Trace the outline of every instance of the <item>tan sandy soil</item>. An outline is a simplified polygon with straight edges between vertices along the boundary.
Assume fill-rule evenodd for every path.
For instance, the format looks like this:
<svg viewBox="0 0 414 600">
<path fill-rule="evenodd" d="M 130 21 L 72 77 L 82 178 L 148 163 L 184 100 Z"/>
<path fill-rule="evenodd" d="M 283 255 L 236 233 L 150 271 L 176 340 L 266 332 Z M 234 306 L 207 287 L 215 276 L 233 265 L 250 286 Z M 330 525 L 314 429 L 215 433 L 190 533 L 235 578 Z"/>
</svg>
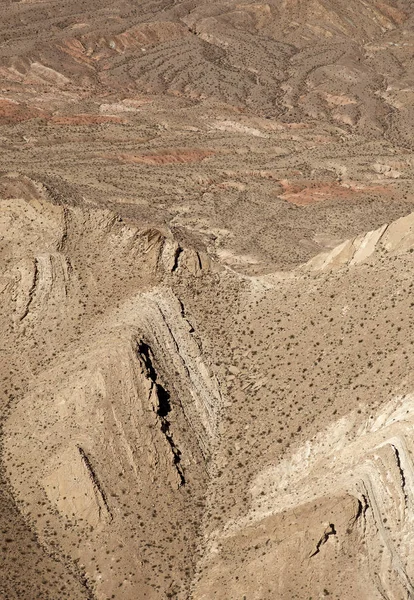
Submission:
<svg viewBox="0 0 414 600">
<path fill-rule="evenodd" d="M 0 600 L 323 600 L 407 600 L 414 597 L 413 529 L 413 366 L 414 134 L 413 86 L 414 18 L 409 0 L 211 1 L 96 1 L 58 3 L 44 2 L 0 2 L 0 420 Z"/>
</svg>

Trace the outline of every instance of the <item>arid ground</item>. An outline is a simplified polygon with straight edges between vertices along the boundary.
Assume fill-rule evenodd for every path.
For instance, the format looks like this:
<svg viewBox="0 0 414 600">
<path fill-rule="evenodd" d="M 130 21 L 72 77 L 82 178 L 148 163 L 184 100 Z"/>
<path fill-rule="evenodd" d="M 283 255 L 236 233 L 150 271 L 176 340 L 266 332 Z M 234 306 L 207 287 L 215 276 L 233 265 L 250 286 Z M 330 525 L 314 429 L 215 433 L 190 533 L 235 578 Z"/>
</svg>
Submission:
<svg viewBox="0 0 414 600">
<path fill-rule="evenodd" d="M 414 598 L 414 9 L 411 0 L 272 0 L 266 3 L 225 0 L 89 0 L 0 2 L 0 600 L 323 600 L 409 600 Z"/>
</svg>

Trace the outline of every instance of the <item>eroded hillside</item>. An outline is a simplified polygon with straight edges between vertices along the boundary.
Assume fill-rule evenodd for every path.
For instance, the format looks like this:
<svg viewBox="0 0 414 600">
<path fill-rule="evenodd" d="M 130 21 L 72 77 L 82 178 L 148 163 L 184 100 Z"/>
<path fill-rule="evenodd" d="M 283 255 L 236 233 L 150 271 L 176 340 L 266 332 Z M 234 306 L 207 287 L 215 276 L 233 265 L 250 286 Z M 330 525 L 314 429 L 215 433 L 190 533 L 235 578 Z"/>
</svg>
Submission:
<svg viewBox="0 0 414 600">
<path fill-rule="evenodd" d="M 414 27 L 409 0 L 292 1 L 257 3 L 185 1 L 51 3 L 45 2 L 0 2 L 0 326 L 1 330 L 0 593 L 1 599 L 176 600 L 408 599 L 414 596 L 412 548 L 414 475 L 410 434 L 414 416 L 412 370 L 412 263 L 414 259 L 412 66 Z"/>
</svg>

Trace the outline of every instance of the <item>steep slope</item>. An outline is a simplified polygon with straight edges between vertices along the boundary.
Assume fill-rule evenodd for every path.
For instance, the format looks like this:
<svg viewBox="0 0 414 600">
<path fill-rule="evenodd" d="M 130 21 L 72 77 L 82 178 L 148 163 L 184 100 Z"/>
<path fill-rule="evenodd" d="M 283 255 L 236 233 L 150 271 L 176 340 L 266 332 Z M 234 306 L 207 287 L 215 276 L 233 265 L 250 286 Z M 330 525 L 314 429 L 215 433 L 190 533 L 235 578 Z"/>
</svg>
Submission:
<svg viewBox="0 0 414 600">
<path fill-rule="evenodd" d="M 199 600 L 408 599 L 414 597 L 412 428 L 413 424 L 412 335 L 414 230 L 413 73 L 414 22 L 410 0 L 290 0 L 262 2 L 171 0 L 64 3 L 0 1 L 0 367 L 0 600 L 142 600 Z"/>
<path fill-rule="evenodd" d="M 330 596 L 340 598 L 410 598 L 413 592 L 412 535 L 412 452 L 410 431 L 412 427 L 412 281 L 412 215 L 337 248 L 329 263 L 325 255 L 295 272 L 246 279 L 235 324 L 225 372 L 227 408 L 224 414 L 216 460 L 219 471 L 210 489 L 209 514 L 205 521 L 206 549 L 193 590 L 193 598 L 294 598 Z"/>
<path fill-rule="evenodd" d="M 137 590 L 149 597 L 185 596 L 186 585 L 194 569 L 198 531 L 221 403 L 218 387 L 183 311 L 183 306 L 170 290 L 160 285 L 162 277 L 179 270 L 194 272 L 194 253 L 169 240 L 156 230 L 141 231 L 127 226 L 113 213 L 54 205 L 42 185 L 16 174 L 10 179 L 18 196 L 2 202 L 4 270 L 2 274 L 2 326 L 5 349 L 3 369 L 19 386 L 7 403 L 10 415 L 3 427 L 3 458 L 12 495 L 47 556 L 54 557 L 79 582 L 80 592 L 68 589 L 68 597 L 110 598 L 117 594 L 124 598 L 136 598 Z M 29 585 L 19 597 L 33 598 L 34 589 Z M 51 597 L 60 593 L 51 579 Z M 2 510 L 11 517 L 9 508 L 3 501 Z M 14 560 L 24 562 L 23 553 Z"/>
<path fill-rule="evenodd" d="M 170 232 L 133 227 L 111 212 L 84 206 L 63 206 L 37 181 L 16 174 L 7 176 L 9 196 L 2 204 L 4 222 L 2 290 L 3 367 L 10 390 L 3 430 L 3 463 L 7 480 L 2 510 L 12 523 L 20 513 L 37 544 L 38 564 L 53 559 L 52 574 L 65 569 L 67 597 L 136 598 L 137 590 L 146 597 L 209 598 L 288 598 L 328 594 L 341 597 L 400 598 L 412 594 L 411 536 L 412 522 L 410 429 L 412 417 L 411 317 L 412 215 L 353 240 L 291 272 L 252 277 L 238 274 L 177 241 Z M 53 597 L 58 588 L 53 577 L 40 584 Z M 16 564 L 24 564 L 21 545 L 14 556 Z M 19 512 L 5 501 L 12 496 Z M 32 586 L 21 597 L 31 597 Z"/>
</svg>

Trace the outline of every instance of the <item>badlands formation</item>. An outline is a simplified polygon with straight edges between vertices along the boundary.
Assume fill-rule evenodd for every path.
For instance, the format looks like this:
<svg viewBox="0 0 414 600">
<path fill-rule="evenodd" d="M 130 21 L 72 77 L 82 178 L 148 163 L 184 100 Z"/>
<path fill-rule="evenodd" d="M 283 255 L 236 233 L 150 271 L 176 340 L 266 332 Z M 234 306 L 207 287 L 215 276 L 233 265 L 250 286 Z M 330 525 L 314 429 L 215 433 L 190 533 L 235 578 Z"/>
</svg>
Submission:
<svg viewBox="0 0 414 600">
<path fill-rule="evenodd" d="M 68 2 L 0 1 L 0 376 L 0 600 L 392 600 L 414 599 L 414 351 L 414 19 L 411 0 L 271 0 L 267 3 L 228 0 L 92 0 Z"/>
</svg>

